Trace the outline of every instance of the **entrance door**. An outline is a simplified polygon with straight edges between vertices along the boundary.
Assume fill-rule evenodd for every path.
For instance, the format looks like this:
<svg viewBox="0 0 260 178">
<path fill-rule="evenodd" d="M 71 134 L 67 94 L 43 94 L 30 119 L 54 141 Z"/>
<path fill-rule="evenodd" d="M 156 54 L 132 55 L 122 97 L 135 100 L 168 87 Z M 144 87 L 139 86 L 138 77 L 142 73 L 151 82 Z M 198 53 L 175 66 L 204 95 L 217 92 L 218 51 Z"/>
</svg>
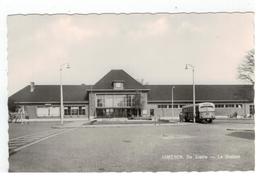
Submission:
<svg viewBox="0 0 260 178">
<path fill-rule="evenodd" d="M 123 108 L 117 108 L 115 109 L 114 110 L 114 117 L 118 118 L 127 117 L 127 109 Z"/>
<path fill-rule="evenodd" d="M 125 108 L 106 108 L 102 109 L 98 108 L 96 109 L 97 117 L 100 118 L 114 118 L 112 117 L 118 118 L 127 117 L 127 109 Z"/>
</svg>

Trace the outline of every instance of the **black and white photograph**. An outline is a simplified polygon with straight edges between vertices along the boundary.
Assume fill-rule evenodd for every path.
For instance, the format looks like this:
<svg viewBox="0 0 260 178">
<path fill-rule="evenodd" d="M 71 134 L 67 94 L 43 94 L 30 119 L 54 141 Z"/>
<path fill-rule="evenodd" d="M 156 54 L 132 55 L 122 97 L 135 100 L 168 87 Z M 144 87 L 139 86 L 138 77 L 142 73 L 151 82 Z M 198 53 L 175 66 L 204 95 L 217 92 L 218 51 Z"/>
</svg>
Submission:
<svg viewBox="0 0 260 178">
<path fill-rule="evenodd" d="M 62 2 L 54 0 L 40 0 L 36 3 L 32 0 L 0 0 L 0 115 L 0 171 L 9 176 L 81 176 L 147 176 L 151 177 L 164 176 L 204 177 L 235 176 L 255 177 L 259 169 L 257 131 L 258 91 L 257 77 L 259 72 L 255 59 L 258 55 L 259 47 L 257 40 L 258 23 L 257 2 L 249 0 L 213 0 L 209 1 L 195 0 L 163 0 L 117 1 L 104 2 L 100 0 L 94 1 L 66 0 Z"/>
<path fill-rule="evenodd" d="M 166 171 L 170 172 L 245 171 L 255 171 L 255 126 L 254 91 L 255 79 L 254 16 L 253 12 L 220 13 L 159 13 L 155 14 L 143 13 L 115 14 L 43 14 L 11 15 L 7 16 L 8 62 L 8 78 L 9 172 L 157 172 Z"/>
</svg>

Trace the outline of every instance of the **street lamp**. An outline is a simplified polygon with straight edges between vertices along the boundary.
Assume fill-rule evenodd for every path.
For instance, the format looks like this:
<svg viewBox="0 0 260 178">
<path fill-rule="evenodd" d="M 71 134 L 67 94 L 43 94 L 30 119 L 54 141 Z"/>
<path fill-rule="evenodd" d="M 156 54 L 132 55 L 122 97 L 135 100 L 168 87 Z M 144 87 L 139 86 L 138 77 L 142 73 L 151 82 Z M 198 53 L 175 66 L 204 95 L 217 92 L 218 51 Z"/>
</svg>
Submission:
<svg viewBox="0 0 260 178">
<path fill-rule="evenodd" d="M 60 72 L 60 112 L 61 124 L 63 124 L 64 114 L 63 99 L 63 90 L 62 77 L 62 73 L 63 69 L 68 69 L 70 68 L 69 63 L 65 63 L 60 65 L 60 70 L 59 68 Z"/>
<path fill-rule="evenodd" d="M 190 64 L 186 64 L 185 68 L 186 70 L 191 69 L 192 69 L 192 72 L 193 76 L 192 74 L 193 82 L 193 118 L 194 124 L 196 122 L 196 118 L 195 105 L 195 84 L 194 75 L 195 67 L 194 66 Z"/>
<path fill-rule="evenodd" d="M 174 106 L 173 108 L 174 102 L 174 95 L 173 90 L 175 87 L 176 86 L 172 86 L 172 118 L 174 118 Z"/>
</svg>

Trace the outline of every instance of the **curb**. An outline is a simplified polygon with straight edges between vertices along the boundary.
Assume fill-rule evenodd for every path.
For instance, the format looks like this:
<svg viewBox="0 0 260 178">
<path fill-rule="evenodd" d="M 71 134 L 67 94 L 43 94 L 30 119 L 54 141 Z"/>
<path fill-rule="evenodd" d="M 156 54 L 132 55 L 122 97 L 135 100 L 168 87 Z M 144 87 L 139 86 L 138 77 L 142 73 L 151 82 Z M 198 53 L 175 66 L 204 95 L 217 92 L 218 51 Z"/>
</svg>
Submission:
<svg viewBox="0 0 260 178">
<path fill-rule="evenodd" d="M 250 129 L 236 128 L 237 129 L 230 128 L 225 129 L 228 131 L 241 131 L 250 132 L 254 132 L 255 130 L 254 129 Z"/>
<path fill-rule="evenodd" d="M 83 126 L 84 125 L 90 125 L 94 123 L 96 121 L 87 121 L 89 122 L 77 123 L 77 122 L 65 124 L 63 125 L 59 125 L 53 126 L 50 128 L 59 129 L 74 128 L 79 128 Z"/>
<path fill-rule="evenodd" d="M 90 123 L 86 124 L 87 123 L 77 126 L 53 126 L 52 128 L 58 129 L 62 129 L 77 128 L 97 128 L 114 127 L 134 127 L 151 126 L 156 126 L 154 127 L 161 126 L 182 126 L 189 125 L 189 123 L 183 123 L 177 122 L 175 123 L 155 123 L 142 123 L 124 124 L 125 123 L 119 124 L 94 124 Z"/>
</svg>

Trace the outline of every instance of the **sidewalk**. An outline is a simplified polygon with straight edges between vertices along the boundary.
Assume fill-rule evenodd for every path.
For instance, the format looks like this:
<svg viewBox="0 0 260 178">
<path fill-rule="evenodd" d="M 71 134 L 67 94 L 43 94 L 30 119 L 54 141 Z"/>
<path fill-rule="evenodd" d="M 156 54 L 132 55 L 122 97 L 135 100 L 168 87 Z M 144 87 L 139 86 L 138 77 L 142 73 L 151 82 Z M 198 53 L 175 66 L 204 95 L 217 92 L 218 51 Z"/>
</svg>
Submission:
<svg viewBox="0 0 260 178">
<path fill-rule="evenodd" d="M 56 128 L 60 129 L 67 128 L 78 128 L 83 126 L 84 125 L 90 125 L 93 121 L 88 120 L 90 121 L 83 120 L 85 121 L 76 121 L 64 122 L 63 125 L 59 124 L 52 126 L 52 128 Z"/>
<path fill-rule="evenodd" d="M 124 124 L 115 124 L 117 123 L 111 124 L 96 124 L 84 125 L 80 127 L 82 128 L 100 128 L 115 127 L 119 127 L 117 128 L 124 127 L 151 127 L 170 126 L 168 127 L 177 126 L 175 127 L 181 126 L 190 125 L 194 123 L 188 123 L 178 122 L 176 123 L 155 123 L 157 124 L 153 123 L 144 123 L 138 124 L 134 123 Z"/>
<path fill-rule="evenodd" d="M 69 128 L 75 128 L 100 127 L 110 127 L 129 126 L 143 126 L 148 125 L 146 126 L 157 125 L 157 126 L 164 125 L 184 125 L 184 123 L 181 123 L 177 121 L 171 122 L 160 121 L 155 122 L 154 120 L 126 120 L 122 121 L 116 120 L 97 120 L 93 119 L 95 120 L 83 121 L 65 122 L 63 125 L 59 124 L 52 126 L 52 128 L 60 129 Z"/>
</svg>

